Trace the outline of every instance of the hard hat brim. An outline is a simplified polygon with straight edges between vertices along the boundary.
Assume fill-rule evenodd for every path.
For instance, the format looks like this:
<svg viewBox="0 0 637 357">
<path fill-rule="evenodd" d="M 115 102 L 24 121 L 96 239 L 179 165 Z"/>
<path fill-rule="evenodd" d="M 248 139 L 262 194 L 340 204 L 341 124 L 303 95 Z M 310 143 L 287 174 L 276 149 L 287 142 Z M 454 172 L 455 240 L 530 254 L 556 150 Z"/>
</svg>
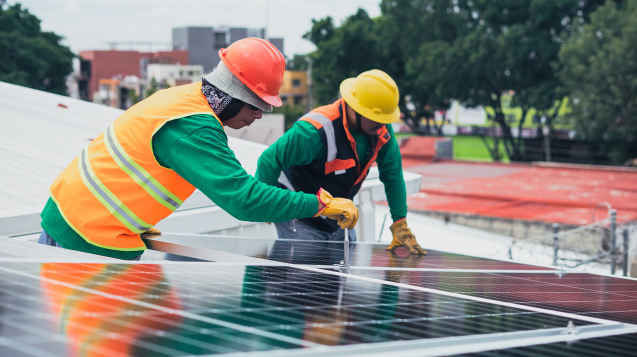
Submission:
<svg viewBox="0 0 637 357">
<path fill-rule="evenodd" d="M 340 94 L 349 106 L 355 111 L 368 119 L 383 124 L 390 124 L 399 120 L 400 118 L 400 111 L 398 106 L 394 112 L 387 114 L 376 114 L 372 112 L 372 108 L 363 107 L 359 102 L 352 94 L 352 89 L 357 78 L 348 78 L 341 83 L 340 88 Z"/>
</svg>

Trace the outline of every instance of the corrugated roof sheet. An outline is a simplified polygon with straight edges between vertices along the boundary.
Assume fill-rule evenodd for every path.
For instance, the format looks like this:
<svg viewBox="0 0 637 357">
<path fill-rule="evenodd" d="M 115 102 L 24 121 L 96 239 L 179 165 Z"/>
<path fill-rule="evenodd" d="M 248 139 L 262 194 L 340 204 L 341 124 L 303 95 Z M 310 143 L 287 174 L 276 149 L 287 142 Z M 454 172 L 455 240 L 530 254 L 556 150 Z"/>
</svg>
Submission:
<svg viewBox="0 0 637 357">
<path fill-rule="evenodd" d="M 10 84 L 0 81 L 0 215 L 43 207 L 48 197 L 48 187 L 65 167 L 72 161 L 74 157 L 114 120 L 124 112 L 121 110 Z M 229 138 L 230 146 L 245 169 L 251 174 L 255 174 L 258 157 L 267 146 L 234 138 Z"/>
</svg>

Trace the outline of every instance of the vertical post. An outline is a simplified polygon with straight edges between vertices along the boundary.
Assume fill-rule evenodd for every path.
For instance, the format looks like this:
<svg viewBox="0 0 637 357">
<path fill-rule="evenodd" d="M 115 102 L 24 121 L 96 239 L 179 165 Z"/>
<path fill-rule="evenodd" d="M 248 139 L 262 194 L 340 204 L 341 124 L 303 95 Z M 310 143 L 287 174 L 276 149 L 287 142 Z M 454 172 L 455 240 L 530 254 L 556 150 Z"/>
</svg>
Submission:
<svg viewBox="0 0 637 357">
<path fill-rule="evenodd" d="M 359 221 L 355 228 L 358 241 L 374 242 L 376 238 L 375 231 L 375 220 L 376 214 L 372 199 L 372 192 L 368 189 L 362 189 L 355 197 L 355 203 L 359 211 Z"/>
<path fill-rule="evenodd" d="M 560 227 L 558 223 L 554 223 L 552 226 L 553 230 L 553 266 L 557 266 L 558 264 L 558 250 L 559 252 L 558 234 Z"/>
<path fill-rule="evenodd" d="M 629 255 L 629 232 L 627 227 L 624 227 L 623 232 L 623 276 L 626 277 L 628 276 L 628 271 L 629 261 L 628 263 Z"/>
<path fill-rule="evenodd" d="M 349 259 L 349 229 L 347 228 L 345 228 L 344 237 L 344 265 L 348 268 L 350 264 Z"/>
<path fill-rule="evenodd" d="M 610 228 L 610 240 L 611 240 L 610 244 L 611 266 L 611 275 L 615 274 L 617 262 L 616 247 L 616 219 L 617 209 L 611 209 Z"/>
<path fill-rule="evenodd" d="M 313 108 L 313 101 L 312 90 L 313 86 L 312 77 L 312 59 L 308 56 L 306 60 L 308 64 L 306 75 L 307 75 L 307 94 L 306 98 L 307 112 L 310 112 Z"/>
</svg>

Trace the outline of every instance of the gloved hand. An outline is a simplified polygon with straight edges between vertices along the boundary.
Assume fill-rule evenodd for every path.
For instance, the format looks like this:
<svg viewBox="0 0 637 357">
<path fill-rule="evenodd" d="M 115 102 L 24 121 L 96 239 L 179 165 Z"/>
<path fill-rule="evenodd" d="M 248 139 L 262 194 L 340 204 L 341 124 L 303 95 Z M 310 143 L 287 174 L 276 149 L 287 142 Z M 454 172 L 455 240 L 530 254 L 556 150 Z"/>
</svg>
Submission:
<svg viewBox="0 0 637 357">
<path fill-rule="evenodd" d="M 162 232 L 158 229 L 153 227 L 142 233 L 141 232 L 141 236 L 145 238 L 149 237 L 160 236 Z"/>
<path fill-rule="evenodd" d="M 343 230 L 344 228 L 353 229 L 358 221 L 358 211 L 351 200 L 343 198 L 335 198 L 328 192 L 321 188 L 316 195 L 324 208 L 317 213 L 314 217 L 321 215 L 333 220 L 337 220 L 339 225 Z"/>
<path fill-rule="evenodd" d="M 427 255 L 426 251 L 420 247 L 415 237 L 411 232 L 407 225 L 406 219 L 402 219 L 395 222 L 390 226 L 393 236 L 392 242 L 388 248 L 385 249 L 388 251 L 393 251 L 397 248 L 403 246 L 409 250 L 410 254 L 418 254 Z"/>
</svg>

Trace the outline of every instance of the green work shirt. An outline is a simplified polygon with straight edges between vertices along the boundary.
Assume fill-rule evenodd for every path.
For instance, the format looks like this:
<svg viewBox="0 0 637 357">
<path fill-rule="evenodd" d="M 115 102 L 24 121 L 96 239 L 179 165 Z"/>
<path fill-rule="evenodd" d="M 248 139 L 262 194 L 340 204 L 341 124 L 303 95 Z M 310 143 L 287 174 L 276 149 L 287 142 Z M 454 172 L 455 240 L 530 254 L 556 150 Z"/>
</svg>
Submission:
<svg viewBox="0 0 637 357">
<path fill-rule="evenodd" d="M 163 166 L 172 169 L 190 183 L 199 189 L 216 204 L 237 219 L 258 222 L 280 222 L 298 218 L 308 218 L 316 214 L 318 209 L 318 200 L 315 195 L 289 191 L 268 185 L 255 179 L 245 171 L 228 145 L 228 139 L 221 124 L 212 115 L 194 115 L 166 123 L 153 137 L 152 148 L 157 161 Z M 64 248 L 121 259 L 131 259 L 141 254 L 143 251 L 121 251 L 102 248 L 91 244 L 84 240 L 64 219 L 53 200 L 49 199 L 41 215 L 43 229 Z"/>
<path fill-rule="evenodd" d="M 306 121 L 297 121 L 292 128 L 266 150 L 262 154 L 258 162 L 258 167 L 255 177 L 259 180 L 270 185 L 276 184 L 282 171 L 294 165 L 304 165 L 323 160 L 327 152 L 319 132 L 312 124 Z M 402 162 L 399 148 L 392 129 L 391 125 L 386 125 L 387 129 L 391 135 L 391 139 L 381 148 L 376 160 L 379 171 L 379 178 L 383 183 L 392 218 L 394 222 L 407 216 L 406 190 L 402 168 Z M 370 153 L 371 147 L 368 136 L 350 128 L 350 132 L 356 143 L 356 152 L 359 158 L 365 158 Z"/>
</svg>

